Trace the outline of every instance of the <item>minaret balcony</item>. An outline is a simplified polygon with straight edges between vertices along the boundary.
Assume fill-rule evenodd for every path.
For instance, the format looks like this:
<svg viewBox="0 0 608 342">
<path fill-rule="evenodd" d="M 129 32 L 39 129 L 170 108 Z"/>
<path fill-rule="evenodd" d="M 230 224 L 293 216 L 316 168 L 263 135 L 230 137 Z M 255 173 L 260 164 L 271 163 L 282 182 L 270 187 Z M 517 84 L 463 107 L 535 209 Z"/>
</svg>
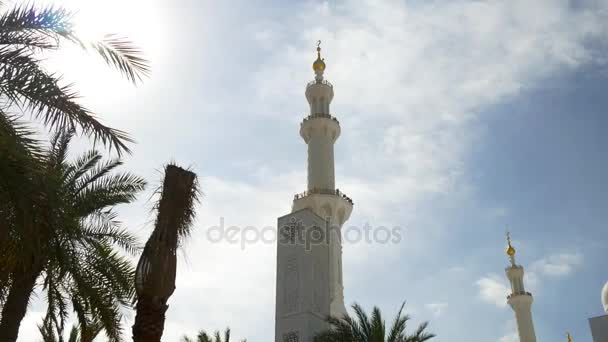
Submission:
<svg viewBox="0 0 608 342">
<path fill-rule="evenodd" d="M 352 199 L 337 189 L 319 189 L 315 188 L 295 195 L 292 209 L 294 212 L 301 209 L 309 208 L 320 217 L 329 219 L 332 225 L 336 224 L 340 226 L 349 218 L 353 208 L 353 203 Z"/>
<path fill-rule="evenodd" d="M 334 117 L 329 114 L 319 113 L 310 115 L 303 120 L 300 127 L 300 135 L 307 144 L 316 132 L 316 136 L 324 136 L 334 142 L 339 138 L 341 131 L 339 121 Z"/>
<path fill-rule="evenodd" d="M 310 195 L 313 194 L 334 195 L 342 198 L 352 205 L 354 204 L 352 199 L 338 189 L 333 190 L 331 189 L 311 189 L 313 190 L 308 190 L 298 194 L 294 195 L 294 201 Z"/>
<path fill-rule="evenodd" d="M 320 80 L 315 80 L 311 81 L 307 84 L 307 88 L 308 88 L 315 85 L 320 84 L 325 85 L 333 89 L 333 85 L 328 81 L 324 79 Z"/>
<path fill-rule="evenodd" d="M 316 113 L 308 116 L 303 119 L 304 123 L 305 122 L 312 119 L 321 118 L 330 119 L 334 121 L 339 124 L 339 120 L 335 117 L 329 114 L 320 113 Z"/>
<path fill-rule="evenodd" d="M 532 297 L 532 294 L 529 292 L 516 292 L 518 293 L 513 293 L 507 296 L 507 299 L 510 299 L 514 297 L 521 296 L 528 296 Z"/>
</svg>

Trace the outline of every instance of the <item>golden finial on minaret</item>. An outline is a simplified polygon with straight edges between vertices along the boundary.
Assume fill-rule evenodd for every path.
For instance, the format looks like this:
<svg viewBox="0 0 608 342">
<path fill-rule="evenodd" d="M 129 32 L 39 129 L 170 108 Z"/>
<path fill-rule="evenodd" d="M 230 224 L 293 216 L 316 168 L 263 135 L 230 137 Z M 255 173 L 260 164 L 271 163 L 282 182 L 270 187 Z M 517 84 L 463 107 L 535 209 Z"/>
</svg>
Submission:
<svg viewBox="0 0 608 342">
<path fill-rule="evenodd" d="M 317 43 L 317 55 L 318 53 L 317 59 L 313 64 L 313 70 L 316 72 L 321 72 L 321 73 L 325 70 L 326 66 L 324 60 L 325 59 L 322 59 L 320 54 L 321 48 L 320 49 L 321 41 L 320 39 Z"/>
<path fill-rule="evenodd" d="M 570 333 L 567 333 L 567 342 L 572 342 L 572 339 Z"/>
<path fill-rule="evenodd" d="M 516 251 L 514 247 L 513 247 L 511 243 L 510 232 L 507 231 L 506 236 L 507 234 L 507 239 L 508 245 L 506 250 L 506 254 L 508 255 L 511 262 L 512 266 L 515 266 L 515 258 Z"/>
<path fill-rule="evenodd" d="M 515 248 L 511 245 L 510 232 L 507 232 L 507 238 L 508 246 L 506 252 L 508 256 L 513 257 L 516 253 L 516 252 Z"/>
</svg>

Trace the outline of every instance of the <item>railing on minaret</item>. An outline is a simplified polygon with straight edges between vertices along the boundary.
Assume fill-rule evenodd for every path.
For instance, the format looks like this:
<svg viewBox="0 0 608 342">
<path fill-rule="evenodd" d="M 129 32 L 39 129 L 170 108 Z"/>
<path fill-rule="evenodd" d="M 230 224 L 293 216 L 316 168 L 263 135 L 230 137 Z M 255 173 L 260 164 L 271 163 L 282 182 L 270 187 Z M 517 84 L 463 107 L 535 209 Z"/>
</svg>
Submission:
<svg viewBox="0 0 608 342">
<path fill-rule="evenodd" d="M 531 306 L 533 302 L 532 294 L 526 291 L 524 285 L 524 270 L 522 266 L 516 264 L 515 259 L 516 249 L 511 245 L 510 233 L 507 232 L 507 248 L 506 252 L 509 257 L 510 265 L 505 271 L 508 278 L 511 284 L 511 294 L 507 297 L 508 303 L 514 311 L 517 325 L 520 342 L 536 342 L 535 332 L 534 327 L 531 310 Z"/>
</svg>

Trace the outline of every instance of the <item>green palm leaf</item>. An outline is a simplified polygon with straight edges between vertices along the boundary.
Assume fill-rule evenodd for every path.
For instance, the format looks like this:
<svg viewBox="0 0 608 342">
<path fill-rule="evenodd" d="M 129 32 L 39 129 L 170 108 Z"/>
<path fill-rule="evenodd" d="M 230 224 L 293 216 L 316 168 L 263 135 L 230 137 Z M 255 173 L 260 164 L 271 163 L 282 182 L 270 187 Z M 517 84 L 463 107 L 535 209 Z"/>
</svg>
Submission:
<svg viewBox="0 0 608 342">
<path fill-rule="evenodd" d="M 150 69 L 148 61 L 143 57 L 143 53 L 128 40 L 114 35 L 108 35 L 99 42 L 84 42 L 78 37 L 71 24 L 72 14 L 64 8 L 52 6 L 39 7 L 30 4 L 13 7 L 0 15 L 0 92 L 1 108 L 14 107 L 39 119 L 53 131 L 78 128 L 83 133 L 120 153 L 129 151 L 127 144 L 133 142 L 126 133 L 103 125 L 90 110 L 78 103 L 79 96 L 72 85 L 63 83 L 61 75 L 48 72 L 41 67 L 41 52 L 58 49 L 64 41 L 76 44 L 85 50 L 96 52 L 107 65 L 115 68 L 134 84 L 149 75 Z"/>
<path fill-rule="evenodd" d="M 66 159 L 72 131 L 55 135 L 48 151 L 42 154 L 40 170 L 29 174 L 29 183 L 41 185 L 41 195 L 36 202 L 26 204 L 35 207 L 27 212 L 36 213 L 32 220 L 37 223 L 32 226 L 33 232 L 21 229 L 12 218 L 8 220 L 10 239 L 21 248 L 13 250 L 18 260 L 26 260 L 16 265 L 9 265 L 12 270 L 38 264 L 40 268 L 31 271 L 42 278 L 42 287 L 48 304 L 46 317 L 41 332 L 57 331 L 60 341 L 70 305 L 78 317 L 80 338 L 83 342 L 103 329 L 110 341 L 120 341 L 122 331 L 120 323 L 122 317 L 121 310 L 130 306 L 134 297 L 134 269 L 130 260 L 120 252 L 135 253 L 139 248 L 137 241 L 128 231 L 123 228 L 113 209 L 117 204 L 132 202 L 145 185 L 143 179 L 127 173 L 116 173 L 111 171 L 121 163 L 115 160 L 105 163 L 96 151 L 88 152 L 71 162 Z M 18 210 L 0 202 L 0 212 L 14 213 Z M 10 286 L 9 294 L 15 289 L 9 278 L 8 282 L 0 278 L 3 288 Z M 11 318 L 3 313 L 0 331 L 5 328 L 5 319 Z M 36 283 L 32 283 L 28 296 Z M 0 196 L 4 193 L 0 187 Z"/>
<path fill-rule="evenodd" d="M 370 318 L 359 304 L 354 304 L 352 307 L 355 312 L 355 316 L 346 315 L 340 318 L 330 316 L 326 319 L 331 328 L 317 334 L 314 339 L 315 342 L 420 342 L 424 342 L 436 336 L 431 333 L 427 333 L 428 322 L 422 323 L 417 329 L 414 334 L 408 335 L 406 332 L 406 323 L 410 316 L 402 314 L 405 303 L 403 303 L 389 330 L 388 335 L 386 333 L 386 327 L 380 311 L 377 307 L 373 308 Z"/>
</svg>

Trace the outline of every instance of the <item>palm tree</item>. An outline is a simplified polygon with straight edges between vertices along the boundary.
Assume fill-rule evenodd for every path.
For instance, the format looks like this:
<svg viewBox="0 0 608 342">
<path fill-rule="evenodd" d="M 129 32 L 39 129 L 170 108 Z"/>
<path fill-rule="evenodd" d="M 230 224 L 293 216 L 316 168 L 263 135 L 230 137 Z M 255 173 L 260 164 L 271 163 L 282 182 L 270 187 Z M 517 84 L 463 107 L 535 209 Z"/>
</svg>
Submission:
<svg viewBox="0 0 608 342">
<path fill-rule="evenodd" d="M 99 54 L 108 65 L 115 67 L 132 82 L 136 83 L 149 73 L 148 62 L 142 58 L 142 53 L 127 40 L 113 35 L 106 36 L 101 42 L 85 43 L 75 34 L 71 22 L 72 15 L 63 8 L 50 6 L 39 8 L 31 4 L 13 7 L 0 14 L 0 306 L 2 310 L 0 317 L 0 336 L 9 341 L 15 341 L 20 321 L 25 313 L 27 301 L 37 280 L 44 275 L 44 286 L 48 289 L 57 288 L 55 281 L 64 280 L 65 274 L 52 268 L 49 263 L 49 255 L 59 256 L 47 242 L 59 243 L 61 235 L 54 235 L 64 223 L 55 216 L 68 217 L 56 207 L 56 188 L 63 183 L 60 178 L 51 176 L 49 160 L 37 140 L 32 138 L 36 132 L 21 121 L 21 115 L 30 114 L 52 131 L 59 132 L 78 130 L 118 152 L 130 152 L 126 144 L 131 141 L 127 134 L 101 124 L 90 110 L 78 103 L 78 94 L 71 85 L 65 85 L 60 75 L 46 70 L 40 65 L 45 53 L 56 50 L 66 43 L 73 43 L 87 51 L 93 51 Z M 96 311 L 115 294 L 109 292 L 105 301 L 98 301 L 93 304 L 88 303 L 80 310 L 86 318 L 100 313 Z M 101 289 L 94 287 L 75 289 L 64 288 L 60 290 L 88 296 L 87 291 Z M 102 239 L 112 239 L 116 227 L 109 225 L 110 232 Z M 108 324 L 112 315 L 106 312 L 104 318 Z M 89 185 L 103 186 L 92 179 Z M 99 253 L 108 253 L 107 248 L 99 248 Z M 61 298 L 54 301 L 60 303 L 64 300 L 56 294 L 53 298 Z M 106 173 L 114 167 L 107 165 Z M 93 203 L 99 199 L 89 198 Z"/>
<path fill-rule="evenodd" d="M 182 338 L 182 342 L 230 342 L 230 328 L 226 328 L 223 340 L 219 331 L 215 331 L 214 335 L 207 334 L 204 330 L 200 330 L 195 340 L 185 336 Z M 241 342 L 246 342 L 246 340 L 242 340 Z"/>
<path fill-rule="evenodd" d="M 406 334 L 406 324 L 410 317 L 402 314 L 405 303 L 403 303 L 394 321 L 387 334 L 385 323 L 380 311 L 377 307 L 373 307 L 371 318 L 365 313 L 362 307 L 355 303 L 352 307 L 356 314 L 356 318 L 351 317 L 346 313 L 342 319 L 335 317 L 328 317 L 327 320 L 331 327 L 329 330 L 320 333 L 315 336 L 314 342 L 421 342 L 426 341 L 436 336 L 430 333 L 425 332 L 429 322 L 424 322 L 419 326 L 414 334 L 410 335 Z"/>
<path fill-rule="evenodd" d="M 18 288 L 20 284 L 33 284 L 37 278 L 31 267 L 21 267 L 29 263 L 40 270 L 46 261 L 38 252 L 39 246 L 45 242 L 44 235 L 37 234 L 37 230 L 52 223 L 43 221 L 48 218 L 34 211 L 43 211 L 48 202 L 45 180 L 45 156 L 39 142 L 34 138 L 36 131 L 25 125 L 20 116 L 28 113 L 54 132 L 69 131 L 76 129 L 120 153 L 129 151 L 126 144 L 131 141 L 127 134 L 101 124 L 90 110 L 78 103 L 78 94 L 71 85 L 65 85 L 60 74 L 45 70 L 41 65 L 45 53 L 56 50 L 65 43 L 73 43 L 85 50 L 97 52 L 108 65 L 115 67 L 132 82 L 136 83 L 149 73 L 148 62 L 142 58 L 142 53 L 126 39 L 111 35 L 107 36 L 100 42 L 87 43 L 78 38 L 71 23 L 72 15 L 63 8 L 50 6 L 39 8 L 31 4 L 6 9 L 0 16 L 0 213 L 0 305 L 4 313 L 0 316 L 6 324 L 7 314 L 13 315 L 15 323 L 20 321 L 20 309 L 14 312 L 4 306 L 9 297 L 14 300 L 15 292 L 10 296 L 9 290 Z M 17 236 L 30 236 L 21 247 L 10 242 Z M 29 286 L 25 286 L 20 297 L 26 297 Z M 0 323 L 1 329 L 8 329 Z M 14 339 L 11 333 L 8 339 Z M 2 1 L 0 9 L 4 9 Z"/>
<path fill-rule="evenodd" d="M 48 6 L 39 8 L 32 4 L 17 5 L 0 15 L 0 120 L 7 122 L 14 121 L 18 114 L 30 114 L 54 131 L 78 128 L 85 134 L 108 145 L 119 153 L 129 151 L 126 143 L 132 141 L 126 133 L 103 125 L 95 117 L 91 111 L 78 103 L 78 94 L 72 85 L 64 85 L 61 75 L 46 70 L 40 65 L 45 53 L 59 49 L 65 43 L 75 44 L 87 51 L 93 51 L 100 55 L 107 64 L 116 68 L 134 84 L 149 74 L 149 64 L 142 56 L 142 52 L 125 39 L 114 35 L 107 35 L 102 41 L 89 43 L 78 38 L 71 21 L 73 15 L 65 9 L 60 7 Z M 11 136 L 6 131 L 0 130 L 1 142 Z"/>
<path fill-rule="evenodd" d="M 75 325 L 71 327 L 67 342 L 92 342 L 99 334 L 102 330 L 101 324 L 86 328 Z M 63 333 L 63 329 L 56 332 L 51 318 L 47 316 L 41 325 L 37 325 L 41 334 L 42 342 L 64 342 Z"/>
<path fill-rule="evenodd" d="M 59 331 L 56 336 L 52 323 L 45 321 L 42 325 L 38 325 L 39 330 L 42 338 L 42 342 L 63 342 L 64 340 L 63 335 L 63 331 Z M 73 326 L 70 331 L 70 333 L 67 342 L 79 342 L 78 332 L 78 328 L 75 326 Z"/>
<path fill-rule="evenodd" d="M 115 205 L 132 202 L 145 185 L 144 180 L 129 173 L 113 174 L 114 170 L 123 163 L 117 159 L 103 161 L 99 152 L 93 150 L 85 153 L 72 162 L 67 162 L 68 146 L 73 136 L 71 132 L 56 134 L 51 143 L 51 147 L 40 159 L 38 167 L 33 170 L 25 169 L 27 179 L 25 200 L 19 201 L 19 196 L 15 194 L 15 201 L 0 201 L 0 217 L 8 218 L 2 223 L 7 226 L 8 238 L 4 240 L 0 253 L 0 259 L 12 259 L 6 264 L 9 274 L 2 285 L 6 290 L 2 302 L 0 333 L 4 341 L 16 341 L 20 324 L 25 314 L 32 291 L 39 285 L 46 294 L 47 307 L 47 325 L 52 322 L 57 331 L 62 331 L 70 304 L 76 314 L 82 331 L 100 324 L 111 342 L 120 340 L 121 308 L 128 307 L 134 296 L 133 286 L 134 272 L 132 265 L 124 254 L 113 247 L 118 246 L 125 252 L 133 254 L 138 250 L 136 239 L 122 227 L 114 210 Z M 35 196 L 35 201 L 26 200 L 31 196 Z"/>
<path fill-rule="evenodd" d="M 137 296 L 136 315 L 134 324 L 132 328 L 134 342 L 151 342 L 160 341 L 164 329 L 165 313 L 168 307 L 167 302 L 175 289 L 176 265 L 176 253 L 178 248 L 190 233 L 195 214 L 195 207 L 198 196 L 198 187 L 196 174 L 170 163 L 166 168 L 160 197 L 156 205 L 157 215 L 154 229 L 144 248 L 136 269 L 136 276 L 135 285 Z"/>
</svg>

